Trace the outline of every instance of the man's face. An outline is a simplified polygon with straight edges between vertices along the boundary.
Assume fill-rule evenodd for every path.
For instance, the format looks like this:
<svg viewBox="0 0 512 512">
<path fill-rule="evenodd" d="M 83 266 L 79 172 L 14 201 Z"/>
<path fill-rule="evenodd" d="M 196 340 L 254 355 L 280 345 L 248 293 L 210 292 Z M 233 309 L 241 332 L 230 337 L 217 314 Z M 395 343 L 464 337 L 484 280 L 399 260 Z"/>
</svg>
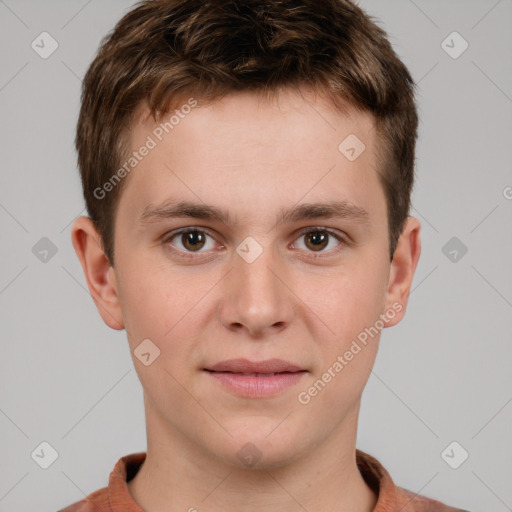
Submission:
<svg viewBox="0 0 512 512">
<path fill-rule="evenodd" d="M 148 143 L 148 135 L 156 144 L 130 173 L 115 218 L 115 268 L 111 270 L 136 369 L 144 389 L 148 432 L 192 447 L 201 456 L 214 456 L 241 467 L 251 456 L 271 468 L 325 445 L 326 440 L 349 435 L 355 430 L 360 398 L 374 362 L 382 324 L 378 316 L 393 309 L 388 292 L 390 272 L 386 200 L 376 172 L 376 137 L 371 116 L 353 112 L 349 118 L 336 112 L 327 101 L 289 91 L 273 104 L 249 92 L 234 94 L 208 106 L 198 105 L 166 134 L 145 112 L 133 126 L 131 148 L 135 150 Z M 323 206 L 338 207 L 338 214 L 330 216 L 320 211 Z M 210 207 L 227 216 L 223 220 L 205 214 Z M 364 345 L 361 333 L 374 326 Z M 171 215 L 178 203 L 183 216 Z M 279 359 L 277 366 L 259 363 Z M 161 353 L 153 362 L 157 346 Z"/>
</svg>

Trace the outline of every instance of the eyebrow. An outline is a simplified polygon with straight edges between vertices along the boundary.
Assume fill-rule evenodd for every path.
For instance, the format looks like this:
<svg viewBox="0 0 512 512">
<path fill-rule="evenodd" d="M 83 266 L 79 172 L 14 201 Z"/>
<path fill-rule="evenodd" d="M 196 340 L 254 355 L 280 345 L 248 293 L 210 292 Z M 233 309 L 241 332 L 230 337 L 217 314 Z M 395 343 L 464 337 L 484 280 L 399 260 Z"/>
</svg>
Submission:
<svg viewBox="0 0 512 512">
<path fill-rule="evenodd" d="M 139 218 L 139 224 L 142 226 L 173 218 L 190 218 L 221 222 L 229 226 L 234 224 L 232 216 L 228 212 L 211 205 L 204 204 L 187 201 L 175 201 L 169 200 L 157 206 L 147 205 Z M 369 215 L 366 209 L 344 200 L 324 203 L 304 203 L 291 208 L 279 210 L 277 217 L 276 224 L 306 220 L 334 218 L 346 219 L 362 223 L 369 223 Z"/>
</svg>

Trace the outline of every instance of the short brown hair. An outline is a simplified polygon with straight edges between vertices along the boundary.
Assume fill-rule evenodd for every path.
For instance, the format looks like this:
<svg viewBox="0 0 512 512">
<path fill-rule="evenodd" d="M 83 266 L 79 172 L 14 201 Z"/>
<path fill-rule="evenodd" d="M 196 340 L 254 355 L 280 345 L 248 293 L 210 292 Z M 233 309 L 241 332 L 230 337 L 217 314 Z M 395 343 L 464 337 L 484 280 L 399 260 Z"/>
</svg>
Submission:
<svg viewBox="0 0 512 512">
<path fill-rule="evenodd" d="M 121 181 L 102 197 L 97 192 L 112 178 L 128 153 L 129 130 L 136 108 L 145 102 L 156 121 L 181 98 L 193 95 L 210 102 L 237 90 L 250 90 L 272 95 L 282 88 L 308 86 L 330 98 L 334 107 L 343 112 L 348 105 L 372 114 L 379 137 L 379 176 L 387 200 L 390 258 L 392 258 L 410 208 L 410 199 L 414 178 L 414 164 L 418 119 L 414 97 L 414 83 L 406 67 L 394 52 L 385 32 L 360 8 L 348 0 L 143 0 L 135 5 L 102 40 L 97 55 L 85 75 L 75 142 L 87 210 L 99 233 L 110 264 L 114 265 L 114 245 L 115 214 L 125 179 Z"/>
</svg>

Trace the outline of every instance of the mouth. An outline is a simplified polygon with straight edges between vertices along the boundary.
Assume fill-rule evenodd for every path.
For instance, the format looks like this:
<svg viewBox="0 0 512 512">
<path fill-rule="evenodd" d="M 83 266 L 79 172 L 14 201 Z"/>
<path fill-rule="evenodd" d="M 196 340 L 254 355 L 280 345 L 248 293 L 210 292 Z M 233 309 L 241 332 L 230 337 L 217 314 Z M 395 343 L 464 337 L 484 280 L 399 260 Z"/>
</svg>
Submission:
<svg viewBox="0 0 512 512">
<path fill-rule="evenodd" d="M 249 373 L 231 372 L 227 371 L 223 372 L 214 371 L 210 370 L 205 370 L 214 373 L 221 373 L 228 374 L 245 376 L 260 377 L 271 377 L 277 375 L 288 373 L 299 373 L 297 372 L 286 372 L 264 373 Z"/>
<path fill-rule="evenodd" d="M 249 398 L 260 398 L 275 395 L 296 384 L 308 371 L 301 367 L 280 359 L 274 359 L 257 362 L 250 361 L 246 359 L 231 359 L 203 369 L 209 375 L 226 390 L 237 395 Z"/>
<path fill-rule="evenodd" d="M 293 373 L 302 371 L 306 371 L 301 367 L 281 359 L 271 359 L 258 362 L 254 362 L 246 359 L 230 359 L 205 368 L 205 371 L 254 375 L 271 375 L 281 373 Z"/>
</svg>

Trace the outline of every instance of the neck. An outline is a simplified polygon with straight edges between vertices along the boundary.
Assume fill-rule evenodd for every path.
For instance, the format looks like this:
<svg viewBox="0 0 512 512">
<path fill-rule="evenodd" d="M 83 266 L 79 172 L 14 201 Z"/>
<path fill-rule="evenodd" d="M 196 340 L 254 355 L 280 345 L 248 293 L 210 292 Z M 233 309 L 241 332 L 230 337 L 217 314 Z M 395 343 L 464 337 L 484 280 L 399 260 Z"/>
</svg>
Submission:
<svg viewBox="0 0 512 512">
<path fill-rule="evenodd" d="M 245 512 L 260 510 L 267 512 L 295 512 L 300 509 L 320 511 L 335 510 L 339 512 L 372 512 L 378 498 L 362 478 L 356 463 L 355 443 L 359 405 L 350 418 L 321 445 L 317 446 L 309 453 L 295 459 L 287 465 L 260 469 L 241 469 L 222 461 L 208 453 L 201 452 L 179 433 L 169 431 L 157 417 L 146 412 L 148 446 L 146 459 L 136 476 L 128 484 L 130 493 L 139 506 L 147 512 L 190 512 L 206 510 L 210 512 L 220 512 L 229 509 Z"/>
</svg>

